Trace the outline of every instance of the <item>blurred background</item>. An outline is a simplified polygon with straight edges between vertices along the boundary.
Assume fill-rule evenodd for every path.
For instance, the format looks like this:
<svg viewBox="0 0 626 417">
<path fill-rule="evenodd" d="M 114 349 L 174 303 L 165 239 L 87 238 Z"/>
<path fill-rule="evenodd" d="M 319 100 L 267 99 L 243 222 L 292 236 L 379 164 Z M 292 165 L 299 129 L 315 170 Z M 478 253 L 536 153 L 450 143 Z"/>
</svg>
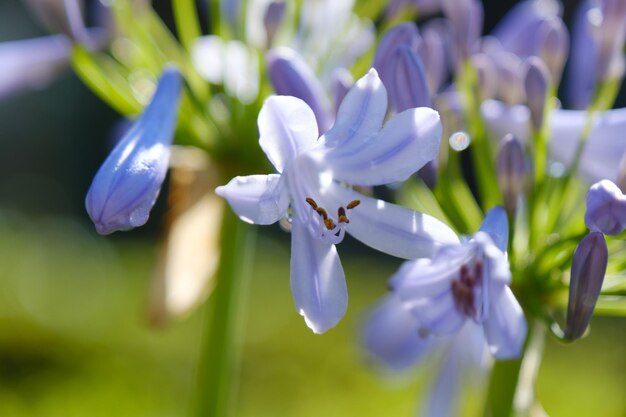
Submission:
<svg viewBox="0 0 626 417">
<path fill-rule="evenodd" d="M 147 312 L 149 283 L 157 255 L 156 247 L 166 199 L 161 196 L 147 226 L 129 233 L 103 237 L 97 235 L 84 210 L 84 197 L 94 174 L 110 148 L 118 116 L 97 98 L 69 71 L 45 89 L 27 92 L 0 102 L 0 417 L 147 416 L 183 416 L 189 411 L 194 393 L 196 363 L 202 337 L 204 308 L 163 328 L 150 327 Z M 400 262 L 377 254 L 350 240 L 340 246 L 351 298 L 347 318 L 322 337 L 313 335 L 294 310 L 288 283 L 289 237 L 277 227 L 260 229 L 250 292 L 237 411 L 239 416 L 412 416 L 433 373 L 427 364 L 398 379 L 382 376 L 369 366 L 358 345 L 358 330 L 367 308 L 386 292 L 386 281 Z M 626 417 L 626 328 L 622 319 L 596 318 L 589 337 L 569 347 L 549 339 L 538 383 L 538 398 L 551 417 L 591 416 Z M 15 0 L 0 0 L 0 42 L 45 35 L 22 2 Z M 516 2 L 495 0 L 485 2 L 487 31 Z M 154 2 L 167 23 L 171 21 L 168 1 Z M 566 23 L 576 2 L 566 2 Z"/>
</svg>

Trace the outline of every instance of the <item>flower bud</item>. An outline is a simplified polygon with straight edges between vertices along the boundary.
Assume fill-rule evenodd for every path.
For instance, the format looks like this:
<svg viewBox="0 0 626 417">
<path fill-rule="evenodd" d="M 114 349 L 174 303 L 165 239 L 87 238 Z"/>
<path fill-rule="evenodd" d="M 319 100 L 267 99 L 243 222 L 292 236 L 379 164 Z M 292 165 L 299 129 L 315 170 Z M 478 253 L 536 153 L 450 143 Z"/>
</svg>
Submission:
<svg viewBox="0 0 626 417">
<path fill-rule="evenodd" d="M 430 25 L 423 29 L 422 34 L 423 43 L 421 42 L 418 49 L 419 55 L 422 59 L 424 65 L 430 93 L 436 93 L 444 83 L 448 75 L 448 71 L 446 59 L 446 50 L 442 33 L 434 28 Z"/>
<path fill-rule="evenodd" d="M 120 230 L 128 230 L 146 223 L 149 213 L 157 198 L 168 167 L 170 148 L 173 138 L 182 80 L 179 71 L 173 68 L 166 68 L 163 73 L 151 101 L 141 116 L 114 148 L 96 174 L 86 197 L 86 208 L 99 234 L 108 234 Z"/>
<path fill-rule="evenodd" d="M 284 1 L 272 1 L 267 7 L 264 17 L 264 25 L 266 33 L 266 40 L 268 49 L 273 45 L 274 38 L 283 20 L 285 12 L 286 6 Z"/>
<path fill-rule="evenodd" d="M 331 78 L 331 88 L 333 95 L 334 110 L 336 115 L 339 107 L 350 88 L 354 85 L 354 80 L 350 72 L 344 68 L 338 68 L 333 71 Z"/>
<path fill-rule="evenodd" d="M 427 107 L 431 105 L 431 100 L 428 85 L 424 68 L 420 57 L 406 45 L 403 45 L 398 48 L 396 53 L 392 59 L 392 65 L 395 65 L 394 77 L 391 84 L 388 87 L 389 98 L 396 111 L 400 112 L 410 108 L 421 107 Z"/>
<path fill-rule="evenodd" d="M 484 14 L 484 10 L 481 2 L 477 0 L 442 0 L 442 8 L 446 17 L 451 20 L 455 35 L 455 42 L 458 58 L 465 59 L 472 55 L 475 44 L 480 36 L 482 30 Z"/>
<path fill-rule="evenodd" d="M 621 64 L 623 67 L 623 51 L 626 34 L 626 2 L 623 0 L 603 0 L 602 5 L 602 21 L 600 27 L 599 52 L 597 66 L 597 75 L 600 80 L 606 80 L 623 76 L 623 68 L 617 69 Z"/>
<path fill-rule="evenodd" d="M 542 22 L 538 30 L 538 42 L 540 50 L 539 54 L 541 58 L 545 63 L 550 73 L 552 82 L 557 86 L 561 78 L 564 66 L 568 56 L 569 44 L 569 35 L 564 23 L 558 16 L 551 19 L 547 19 Z"/>
<path fill-rule="evenodd" d="M 590 320 L 601 290 L 608 261 L 608 250 L 604 236 L 599 232 L 592 232 L 583 238 L 574 252 L 571 271 L 569 294 L 565 333 L 565 339 L 575 340 L 581 337 L 584 333 Z"/>
<path fill-rule="evenodd" d="M 438 159 L 433 159 L 425 164 L 418 172 L 418 174 L 423 181 L 425 185 L 432 189 L 436 185 L 438 177 Z"/>
<path fill-rule="evenodd" d="M 540 58 L 533 56 L 526 61 L 527 67 L 524 82 L 526 96 L 531 118 L 531 123 L 535 131 L 541 130 L 543 123 L 545 106 L 550 82 L 550 75 L 546 66 Z"/>
<path fill-rule="evenodd" d="M 493 98 L 496 94 L 498 89 L 498 76 L 497 69 L 491 57 L 485 53 L 478 53 L 471 56 L 472 64 L 476 70 L 478 78 L 477 89 L 478 87 L 478 94 L 481 102 L 485 100 Z"/>
<path fill-rule="evenodd" d="M 403 45 L 414 51 L 418 50 L 421 40 L 417 27 L 414 23 L 405 23 L 396 26 L 387 32 L 380 41 L 376 51 L 372 66 L 376 69 L 383 84 L 387 89 L 391 85 L 395 76 L 395 67 L 393 61 L 399 47 Z"/>
<path fill-rule="evenodd" d="M 287 95 L 296 97 L 304 101 L 314 112 L 320 132 L 326 132 L 331 126 L 334 120 L 330 116 L 330 105 L 327 100 L 323 89 L 319 81 L 313 71 L 299 54 L 290 48 L 282 47 L 270 50 L 266 55 L 266 61 L 269 77 L 274 89 L 278 95 Z"/>
<path fill-rule="evenodd" d="M 603 234 L 614 236 L 619 234 L 626 229 L 626 198 L 617 185 L 608 180 L 603 180 L 590 187 L 586 197 L 586 201 L 587 209 L 585 215 L 585 223 L 590 230 L 602 232 Z"/>
<path fill-rule="evenodd" d="M 497 54 L 494 58 L 496 62 L 498 73 L 498 95 L 507 105 L 512 106 L 524 103 L 525 99 L 524 76 L 524 68 L 521 59 L 517 56 L 511 53 L 506 52 L 502 52 Z"/>
<path fill-rule="evenodd" d="M 511 218 L 514 215 L 518 200 L 524 186 L 526 170 L 524 152 L 522 144 L 517 138 L 508 133 L 501 141 L 498 150 L 496 160 L 496 168 L 500 189 L 502 193 L 504 202 L 504 207 Z"/>
</svg>

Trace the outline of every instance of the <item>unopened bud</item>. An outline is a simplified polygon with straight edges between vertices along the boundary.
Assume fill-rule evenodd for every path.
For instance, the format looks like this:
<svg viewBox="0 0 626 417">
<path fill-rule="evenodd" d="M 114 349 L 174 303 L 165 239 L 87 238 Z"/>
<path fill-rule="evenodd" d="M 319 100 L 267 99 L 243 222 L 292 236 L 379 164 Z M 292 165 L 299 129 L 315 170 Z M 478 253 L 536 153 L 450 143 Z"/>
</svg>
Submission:
<svg viewBox="0 0 626 417">
<path fill-rule="evenodd" d="M 557 86 L 561 78 L 564 66 L 568 56 L 569 44 L 569 35 L 564 23 L 558 16 L 551 19 L 544 20 L 538 30 L 538 35 L 540 51 L 540 57 L 545 63 L 550 73 L 552 82 Z"/>
<path fill-rule="evenodd" d="M 350 72 L 344 68 L 337 68 L 332 72 L 331 88 L 333 95 L 334 102 L 333 100 L 335 115 L 339 108 L 339 107 L 350 88 L 354 85 L 354 80 Z"/>
<path fill-rule="evenodd" d="M 273 45 L 274 39 L 279 27 L 283 20 L 285 12 L 286 6 L 283 1 L 271 1 L 267 7 L 264 17 L 264 25 L 266 33 L 266 40 L 268 49 Z"/>
<path fill-rule="evenodd" d="M 501 141 L 498 149 L 496 161 L 496 168 L 500 189 L 502 193 L 504 202 L 504 207 L 511 218 L 514 215 L 519 197 L 522 192 L 524 186 L 526 170 L 524 152 L 522 144 L 517 138 L 508 133 Z"/>
<path fill-rule="evenodd" d="M 498 74 L 497 69 L 491 57 L 484 53 L 477 53 L 472 56 L 472 63 L 477 73 L 478 79 L 477 87 L 478 89 L 478 94 L 481 102 L 485 100 L 494 98 L 498 89 Z"/>
<path fill-rule="evenodd" d="M 512 53 L 502 52 L 495 57 L 498 71 L 498 95 L 507 105 L 512 106 L 524 103 L 525 99 L 524 84 L 524 67 L 521 59 Z"/>
<path fill-rule="evenodd" d="M 617 185 L 608 180 L 603 180 L 590 187 L 586 197 L 586 204 L 585 223 L 588 228 L 593 231 L 599 231 L 606 235 L 614 236 L 623 232 L 626 227 L 626 198 Z"/>
<path fill-rule="evenodd" d="M 387 32 L 379 42 L 373 62 L 373 66 L 377 71 L 381 80 L 388 90 L 393 81 L 395 74 L 394 57 L 397 53 L 399 47 L 403 45 L 417 52 L 421 39 L 417 27 L 414 23 L 405 23 L 396 26 Z"/>
<path fill-rule="evenodd" d="M 288 95 L 296 97 L 304 101 L 314 112 L 320 132 L 326 132 L 331 126 L 333 121 L 329 114 L 330 105 L 327 101 L 323 88 L 313 71 L 299 54 L 290 48 L 282 47 L 270 50 L 266 55 L 266 60 L 269 78 L 274 88 L 275 92 L 279 95 Z"/>
<path fill-rule="evenodd" d="M 391 84 L 388 87 L 389 98 L 396 111 L 400 112 L 410 108 L 430 106 L 431 100 L 424 68 L 420 57 L 406 45 L 399 47 L 396 54 L 392 59 L 392 65 L 395 65 L 394 77 Z"/>
<path fill-rule="evenodd" d="M 436 185 L 438 177 L 438 159 L 433 159 L 425 164 L 418 172 L 418 174 L 423 181 L 425 185 L 432 189 Z"/>
<path fill-rule="evenodd" d="M 601 81 L 623 76 L 623 51 L 626 34 L 626 1 L 622 0 L 603 0 L 602 5 L 602 11 L 601 32 L 599 46 L 599 51 L 597 65 L 598 77 Z"/>
<path fill-rule="evenodd" d="M 159 193 L 167 171 L 171 146 L 176 125 L 179 98 L 182 87 L 182 77 L 178 70 L 172 67 L 164 69 L 151 101 L 143 113 L 111 152 L 96 174 L 86 197 L 86 208 L 99 234 L 108 234 L 120 230 L 128 230 L 145 224 Z"/>
<path fill-rule="evenodd" d="M 423 62 L 428 83 L 430 93 L 436 93 L 445 81 L 448 75 L 448 69 L 446 63 L 446 51 L 442 35 L 439 31 L 434 29 L 432 25 L 423 29 L 422 34 L 423 41 L 419 46 L 419 54 Z"/>
<path fill-rule="evenodd" d="M 533 56 L 527 60 L 527 67 L 524 82 L 525 91 L 528 105 L 530 112 L 532 126 L 535 131 L 540 131 L 543 125 L 544 113 L 550 81 L 550 75 L 546 66 L 540 58 Z"/>
<path fill-rule="evenodd" d="M 592 232 L 581 240 L 574 253 L 572 264 L 569 291 L 569 299 L 566 322 L 565 339 L 576 340 L 584 334 L 592 315 L 601 290 L 608 261 L 608 250 L 604 236 L 599 232 Z"/>
<path fill-rule="evenodd" d="M 483 25 L 484 13 L 482 2 L 475 0 L 442 0 L 442 8 L 446 17 L 451 21 L 455 34 L 455 44 L 458 57 L 463 60 L 469 57 L 473 52 L 474 47 L 481 34 Z"/>
</svg>

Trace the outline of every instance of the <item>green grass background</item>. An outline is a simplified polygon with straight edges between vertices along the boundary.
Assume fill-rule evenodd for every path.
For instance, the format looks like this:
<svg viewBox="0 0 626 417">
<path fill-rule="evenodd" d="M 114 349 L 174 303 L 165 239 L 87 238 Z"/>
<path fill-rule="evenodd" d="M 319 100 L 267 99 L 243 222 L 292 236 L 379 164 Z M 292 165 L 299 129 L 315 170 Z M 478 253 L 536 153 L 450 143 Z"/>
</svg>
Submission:
<svg viewBox="0 0 626 417">
<path fill-rule="evenodd" d="M 195 368 L 201 341 L 204 309 L 163 329 L 149 328 L 146 317 L 147 286 L 155 254 L 153 243 L 121 237 L 105 238 L 97 236 L 89 227 L 70 219 L 50 218 L 29 219 L 16 213 L 0 212 L 0 417 L 175 417 L 188 415 L 194 398 Z M 236 400 L 236 416 L 246 417 L 347 417 L 414 416 L 436 365 L 430 362 L 399 378 L 382 375 L 369 365 L 358 345 L 358 328 L 368 307 L 385 293 L 386 281 L 399 262 L 375 256 L 361 247 L 358 251 L 339 247 L 348 279 L 350 303 L 346 319 L 322 337 L 311 333 L 293 307 L 288 282 L 288 236 L 260 235 L 250 288 L 240 384 Z M 626 330 L 624 319 L 597 318 L 588 338 L 567 347 L 549 339 L 538 382 L 538 397 L 550 417 L 626 417 Z M 479 398 L 473 398 L 470 403 L 479 404 Z"/>
</svg>

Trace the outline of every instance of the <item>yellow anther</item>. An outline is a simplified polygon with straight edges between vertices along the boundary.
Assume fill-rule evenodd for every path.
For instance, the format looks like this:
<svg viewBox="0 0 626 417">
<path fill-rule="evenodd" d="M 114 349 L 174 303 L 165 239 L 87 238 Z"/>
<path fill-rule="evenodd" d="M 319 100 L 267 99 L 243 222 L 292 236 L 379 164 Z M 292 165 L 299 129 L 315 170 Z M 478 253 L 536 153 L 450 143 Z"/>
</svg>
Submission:
<svg viewBox="0 0 626 417">
<path fill-rule="evenodd" d="M 314 199 L 308 197 L 304 200 L 315 210 L 319 207 L 318 206 Z"/>
<path fill-rule="evenodd" d="M 353 200 L 345 207 L 348 209 L 352 209 L 356 207 L 360 204 L 360 200 Z"/>
<path fill-rule="evenodd" d="M 326 221 L 328 218 L 328 217 L 327 213 L 325 209 L 321 207 L 317 207 L 315 211 Z"/>
<path fill-rule="evenodd" d="M 335 227 L 335 225 L 332 219 L 330 218 L 325 218 L 324 221 L 324 223 L 327 229 L 329 230 L 333 230 Z"/>
</svg>

